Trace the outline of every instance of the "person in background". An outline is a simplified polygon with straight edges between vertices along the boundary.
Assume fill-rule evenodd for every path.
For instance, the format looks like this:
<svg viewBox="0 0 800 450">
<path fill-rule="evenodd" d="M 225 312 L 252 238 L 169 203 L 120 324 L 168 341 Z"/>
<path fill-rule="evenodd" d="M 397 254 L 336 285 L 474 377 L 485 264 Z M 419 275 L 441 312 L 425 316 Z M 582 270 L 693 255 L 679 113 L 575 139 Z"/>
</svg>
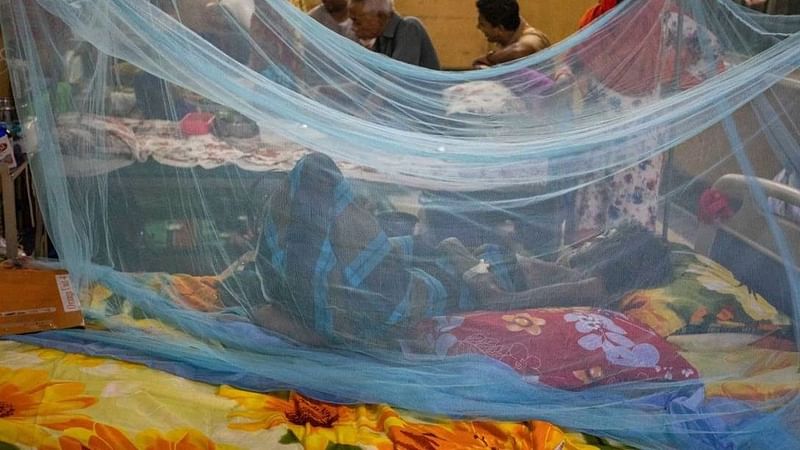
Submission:
<svg viewBox="0 0 800 450">
<path fill-rule="evenodd" d="M 353 31 L 352 22 L 348 13 L 348 0 L 322 0 L 321 4 L 309 11 L 309 15 L 317 21 L 329 29 L 353 41 L 357 41 L 356 35 Z"/>
<path fill-rule="evenodd" d="M 247 35 L 250 29 L 254 8 L 254 0 L 153 0 L 152 4 L 182 23 L 188 28 L 195 32 L 203 39 L 239 63 L 246 64 L 250 58 L 250 48 Z M 145 71 L 140 71 L 133 76 L 133 84 L 137 107 L 145 119 L 169 120 L 177 121 L 196 108 L 197 96 Z"/>
<path fill-rule="evenodd" d="M 367 43 L 374 39 L 374 43 L 370 48 L 375 51 L 400 61 L 419 66 L 437 70 L 440 68 L 438 56 L 426 29 L 418 19 L 413 17 L 402 17 L 394 11 L 393 0 L 350 0 L 349 15 L 353 22 L 353 30 L 359 40 L 363 43 Z"/>
<path fill-rule="evenodd" d="M 556 77 L 558 84 L 570 79 L 579 93 L 584 108 L 590 107 L 623 114 L 657 101 L 675 92 L 688 89 L 725 70 L 722 51 L 718 38 L 694 19 L 684 13 L 682 27 L 678 27 L 680 11 L 675 0 L 650 0 L 644 7 L 634 2 L 628 4 L 640 22 L 654 24 L 648 27 L 632 27 L 625 21 L 609 24 L 601 37 L 589 39 L 567 55 L 569 65 Z M 659 195 L 666 153 L 660 153 L 624 170 L 620 170 L 575 192 L 574 216 L 568 225 L 570 242 L 579 241 L 615 227 L 624 222 L 637 222 L 653 232 L 657 227 L 659 207 Z M 644 154 L 662 145 L 666 136 L 663 130 L 654 128 L 621 145 L 631 154 Z M 601 2 L 597 7 L 588 11 L 583 17 L 599 17 L 623 2 Z M 598 160 L 588 161 L 584 164 L 600 166 L 607 163 L 601 155 Z M 620 61 L 625 61 L 625 70 L 620 70 Z M 680 48 L 674 48 L 677 42 L 681 42 Z"/>
<path fill-rule="evenodd" d="M 623 0 L 598 0 L 597 4 L 587 9 L 578 21 L 578 29 L 581 29 L 593 22 L 606 13 L 623 2 Z M 564 64 L 556 72 L 553 77 L 557 83 L 566 84 L 575 77 L 571 69 L 568 64 Z"/>
<path fill-rule="evenodd" d="M 279 34 L 279 29 L 286 28 L 286 24 L 280 24 L 277 18 L 273 18 L 267 23 L 255 14 L 251 22 L 250 34 L 255 44 L 250 54 L 249 67 L 268 79 L 273 81 L 289 89 L 297 90 L 297 75 L 300 70 L 297 55 L 294 48 L 283 38 Z"/>
<path fill-rule="evenodd" d="M 486 37 L 489 42 L 497 45 L 497 48 L 478 58 L 473 61 L 473 68 L 483 68 L 525 57 L 544 49 L 551 45 L 548 37 L 541 31 L 531 26 L 520 16 L 518 0 L 478 0 L 476 4 L 478 11 L 478 28 Z"/>
</svg>

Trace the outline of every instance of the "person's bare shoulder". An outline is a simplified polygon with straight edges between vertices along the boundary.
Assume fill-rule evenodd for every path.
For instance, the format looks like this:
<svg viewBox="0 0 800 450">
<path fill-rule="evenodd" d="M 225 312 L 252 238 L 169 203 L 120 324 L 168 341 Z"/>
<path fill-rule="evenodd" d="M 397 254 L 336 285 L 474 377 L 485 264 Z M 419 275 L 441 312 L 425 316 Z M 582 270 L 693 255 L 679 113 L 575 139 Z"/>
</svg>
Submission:
<svg viewBox="0 0 800 450">
<path fill-rule="evenodd" d="M 549 38 L 541 31 L 531 28 L 523 34 L 517 42 L 521 46 L 531 51 L 529 53 L 534 53 L 543 50 L 551 45 Z"/>
</svg>

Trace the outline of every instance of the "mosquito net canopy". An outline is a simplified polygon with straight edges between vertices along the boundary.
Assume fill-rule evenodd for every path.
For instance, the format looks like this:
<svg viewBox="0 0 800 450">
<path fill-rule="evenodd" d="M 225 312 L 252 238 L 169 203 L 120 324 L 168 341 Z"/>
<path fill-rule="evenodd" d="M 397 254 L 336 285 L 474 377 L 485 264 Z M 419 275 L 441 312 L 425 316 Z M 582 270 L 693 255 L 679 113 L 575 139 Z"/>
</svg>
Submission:
<svg viewBox="0 0 800 450">
<path fill-rule="evenodd" d="M 729 1 L 629 0 L 562 42 L 533 56 L 485 70 L 437 71 L 393 60 L 322 26 L 288 1 L 270 0 L 237 3 L 184 0 L 2 0 L 0 14 L 25 148 L 31 161 L 49 233 L 83 303 L 88 328 L 15 337 L 27 342 L 141 362 L 198 380 L 256 390 L 293 389 L 326 401 L 390 404 L 427 413 L 514 420 L 541 419 L 648 448 L 799 448 L 798 356 L 800 213 L 800 115 L 800 17 L 764 16 Z"/>
</svg>

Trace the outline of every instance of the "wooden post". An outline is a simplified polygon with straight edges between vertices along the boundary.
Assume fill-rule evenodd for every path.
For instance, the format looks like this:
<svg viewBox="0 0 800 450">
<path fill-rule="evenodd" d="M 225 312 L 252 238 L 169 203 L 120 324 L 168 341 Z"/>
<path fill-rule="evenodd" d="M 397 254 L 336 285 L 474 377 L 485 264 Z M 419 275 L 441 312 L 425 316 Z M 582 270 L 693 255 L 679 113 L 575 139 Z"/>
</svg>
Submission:
<svg viewBox="0 0 800 450">
<path fill-rule="evenodd" d="M 6 245 L 6 257 L 13 260 L 17 255 L 17 228 L 14 185 L 11 170 L 8 164 L 0 163 L 0 190 L 2 190 L 3 214 Z"/>
</svg>

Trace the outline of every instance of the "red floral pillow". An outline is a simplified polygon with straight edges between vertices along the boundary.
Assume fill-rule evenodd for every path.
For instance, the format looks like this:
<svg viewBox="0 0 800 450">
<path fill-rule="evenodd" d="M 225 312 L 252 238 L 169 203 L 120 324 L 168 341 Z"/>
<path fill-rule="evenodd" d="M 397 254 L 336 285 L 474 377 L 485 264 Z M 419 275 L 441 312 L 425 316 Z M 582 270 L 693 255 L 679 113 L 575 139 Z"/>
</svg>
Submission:
<svg viewBox="0 0 800 450">
<path fill-rule="evenodd" d="M 697 371 L 665 340 L 648 327 L 632 322 L 621 314 L 604 310 L 584 308 L 547 308 L 504 312 L 480 312 L 457 316 L 440 317 L 424 322 L 422 331 L 427 344 L 439 355 L 480 354 L 492 357 L 512 367 L 529 380 L 564 389 L 578 389 L 593 385 L 639 380 L 684 380 L 698 377 Z"/>
</svg>

